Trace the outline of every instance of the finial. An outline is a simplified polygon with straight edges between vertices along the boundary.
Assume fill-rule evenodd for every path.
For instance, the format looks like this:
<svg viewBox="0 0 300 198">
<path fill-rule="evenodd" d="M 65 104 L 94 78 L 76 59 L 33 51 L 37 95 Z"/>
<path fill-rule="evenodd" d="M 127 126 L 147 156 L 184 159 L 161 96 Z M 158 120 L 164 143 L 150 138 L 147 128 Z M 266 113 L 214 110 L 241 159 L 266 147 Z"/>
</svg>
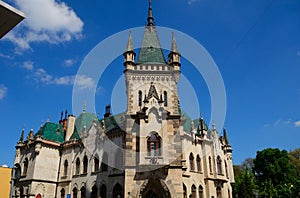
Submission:
<svg viewBox="0 0 300 198">
<path fill-rule="evenodd" d="M 149 0 L 148 16 L 147 21 L 148 22 L 147 26 L 153 26 L 154 24 L 152 10 L 152 0 Z"/>
<path fill-rule="evenodd" d="M 178 50 L 175 38 L 174 33 L 173 31 L 172 34 L 172 41 L 171 48 L 171 52 L 178 53 Z"/>
<path fill-rule="evenodd" d="M 216 130 L 216 125 L 214 121 L 212 121 L 212 129 L 215 130 Z"/>
<path fill-rule="evenodd" d="M 60 120 L 64 119 L 63 118 L 63 111 L 61 111 L 61 116 Z"/>
<path fill-rule="evenodd" d="M 47 123 L 50 122 L 50 115 L 49 116 L 48 114 Z"/>
<path fill-rule="evenodd" d="M 132 35 L 132 33 L 133 32 L 129 31 L 129 35 L 128 42 L 126 48 L 126 52 L 133 51 L 134 47 L 133 49 Z"/>
<path fill-rule="evenodd" d="M 200 119 L 203 119 L 202 112 L 200 112 Z"/>
<path fill-rule="evenodd" d="M 67 119 L 68 114 L 68 110 L 66 108 L 65 115 L 65 119 Z"/>
<path fill-rule="evenodd" d="M 23 142 L 24 140 L 24 133 L 25 131 L 23 127 L 22 130 L 21 135 L 19 141 L 19 142 Z"/>
<path fill-rule="evenodd" d="M 86 105 L 86 100 L 84 100 L 83 109 L 83 113 L 87 112 L 86 111 L 87 103 Z"/>
</svg>

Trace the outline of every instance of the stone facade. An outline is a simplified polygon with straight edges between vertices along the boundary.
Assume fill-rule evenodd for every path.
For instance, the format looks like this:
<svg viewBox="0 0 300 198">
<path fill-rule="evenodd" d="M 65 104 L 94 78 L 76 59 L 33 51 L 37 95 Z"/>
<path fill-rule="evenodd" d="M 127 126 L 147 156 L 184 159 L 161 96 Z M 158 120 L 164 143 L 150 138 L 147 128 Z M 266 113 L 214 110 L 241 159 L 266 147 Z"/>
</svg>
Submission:
<svg viewBox="0 0 300 198">
<path fill-rule="evenodd" d="M 30 131 L 25 141 L 23 131 L 20 139 L 17 144 L 15 160 L 16 180 L 13 192 L 13 197 L 72 197 L 77 198 L 92 197 L 159 197 L 228 198 L 232 197 L 232 185 L 234 181 L 232 162 L 232 150 L 225 130 L 220 138 L 214 126 L 210 130 L 202 117 L 195 120 L 190 119 L 179 106 L 177 85 L 180 77 L 180 54 L 173 34 L 170 52 L 166 61 L 162 52 L 153 19 L 151 3 L 148 12 L 148 23 L 146 27 L 139 55 L 136 62 L 131 35 L 129 37 L 127 47 L 124 53 L 124 75 L 126 80 L 127 108 L 126 112 L 112 116 L 108 105 L 104 118 L 99 119 L 96 115 L 84 111 L 76 118 L 66 112 L 64 118 L 62 113 L 59 123 L 52 123 L 48 122 L 36 133 Z"/>
</svg>

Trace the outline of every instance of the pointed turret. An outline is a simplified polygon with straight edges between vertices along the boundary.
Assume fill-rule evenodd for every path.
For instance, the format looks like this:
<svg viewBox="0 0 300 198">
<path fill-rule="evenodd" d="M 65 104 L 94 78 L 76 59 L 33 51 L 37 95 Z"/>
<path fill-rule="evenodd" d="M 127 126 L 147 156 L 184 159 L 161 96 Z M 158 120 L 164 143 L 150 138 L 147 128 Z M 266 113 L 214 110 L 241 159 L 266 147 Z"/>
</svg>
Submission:
<svg viewBox="0 0 300 198">
<path fill-rule="evenodd" d="M 225 145 L 229 145 L 229 143 L 227 133 L 225 127 L 223 130 L 223 136 Z"/>
<path fill-rule="evenodd" d="M 175 68 L 174 69 L 174 70 L 179 71 L 180 71 L 180 65 L 181 67 L 180 58 L 181 56 L 179 52 L 178 51 L 178 50 L 174 34 L 174 32 L 172 32 L 172 41 L 171 48 L 170 52 L 168 56 L 168 63 Z"/>
<path fill-rule="evenodd" d="M 18 143 L 20 143 L 24 142 L 24 132 L 25 132 L 23 127 L 20 138 Z"/>
<path fill-rule="evenodd" d="M 136 54 L 134 51 L 133 45 L 131 32 L 130 32 L 126 48 L 126 50 L 123 54 L 124 58 L 124 62 L 125 70 L 123 71 L 130 70 L 134 69 L 134 62 Z"/>
<path fill-rule="evenodd" d="M 147 21 L 147 23 L 148 21 L 147 26 L 153 26 L 154 24 L 154 20 L 152 10 L 152 0 L 149 0 L 148 16 Z"/>
</svg>

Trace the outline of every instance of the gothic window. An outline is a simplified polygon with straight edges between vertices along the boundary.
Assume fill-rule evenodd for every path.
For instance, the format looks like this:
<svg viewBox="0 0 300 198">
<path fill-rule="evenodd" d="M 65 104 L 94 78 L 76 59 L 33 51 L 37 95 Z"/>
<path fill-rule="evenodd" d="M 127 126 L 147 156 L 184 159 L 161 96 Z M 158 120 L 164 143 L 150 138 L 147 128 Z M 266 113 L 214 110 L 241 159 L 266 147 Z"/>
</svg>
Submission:
<svg viewBox="0 0 300 198">
<path fill-rule="evenodd" d="M 191 193 L 192 197 L 192 198 L 196 198 L 196 186 L 193 184 L 191 188 L 191 189 L 192 195 Z"/>
<path fill-rule="evenodd" d="M 101 172 L 106 171 L 108 170 L 108 166 L 107 165 L 108 161 L 108 157 L 106 151 L 103 155 L 100 169 Z"/>
<path fill-rule="evenodd" d="M 103 184 L 100 188 L 100 197 L 102 198 L 106 198 L 106 193 L 107 189 L 105 184 Z"/>
<path fill-rule="evenodd" d="M 65 159 L 64 164 L 63 176 L 67 176 L 68 170 L 68 161 L 66 160 Z"/>
<path fill-rule="evenodd" d="M 76 160 L 75 171 L 75 175 L 79 175 L 80 173 L 80 160 L 78 157 Z"/>
<path fill-rule="evenodd" d="M 147 139 L 147 144 L 148 156 L 161 156 L 161 137 L 156 133 L 154 133 L 150 135 Z"/>
<path fill-rule="evenodd" d="M 81 198 L 86 198 L 86 190 L 84 186 L 83 187 L 82 186 L 80 190 Z"/>
<path fill-rule="evenodd" d="M 226 178 L 229 178 L 228 169 L 226 161 L 224 159 L 225 166 Z"/>
<path fill-rule="evenodd" d="M 76 187 L 74 187 L 72 191 L 73 191 L 73 196 L 71 197 L 76 198 L 77 198 L 78 191 Z"/>
<path fill-rule="evenodd" d="M 231 198 L 230 190 L 228 188 L 228 198 Z"/>
<path fill-rule="evenodd" d="M 212 168 L 211 157 L 209 155 L 209 170 L 211 174 L 212 172 Z"/>
<path fill-rule="evenodd" d="M 203 188 L 200 184 L 198 191 L 199 195 L 199 198 L 203 198 L 204 197 L 203 194 Z"/>
<path fill-rule="evenodd" d="M 199 155 L 198 154 L 196 159 L 197 165 L 197 171 L 200 172 L 202 171 L 201 163 L 201 159 Z"/>
<path fill-rule="evenodd" d="M 91 198 L 97 198 L 97 193 L 98 189 L 96 185 L 96 184 L 92 187 Z"/>
<path fill-rule="evenodd" d="M 138 94 L 138 106 L 140 106 L 141 108 L 142 104 L 142 91 L 139 91 Z"/>
<path fill-rule="evenodd" d="M 28 163 L 28 158 L 25 158 L 25 159 L 23 163 L 23 176 L 26 176 L 27 175 L 28 167 L 29 161 Z"/>
<path fill-rule="evenodd" d="M 99 160 L 96 156 L 94 159 L 94 172 L 98 172 L 99 170 Z"/>
<path fill-rule="evenodd" d="M 168 106 L 167 93 L 168 92 L 164 91 L 164 105 L 165 107 Z"/>
<path fill-rule="evenodd" d="M 25 198 L 24 191 L 24 189 L 22 185 L 20 188 L 20 198 Z M 27 159 L 27 158 L 26 157 L 26 159 Z"/>
<path fill-rule="evenodd" d="M 63 187 L 60 192 L 60 196 L 61 198 L 65 198 L 65 189 Z"/>
<path fill-rule="evenodd" d="M 183 198 L 187 198 L 187 189 L 184 183 L 183 184 Z"/>
<path fill-rule="evenodd" d="M 86 174 L 87 172 L 88 164 L 88 160 L 87 156 L 84 156 L 83 161 L 83 174 Z"/>
<path fill-rule="evenodd" d="M 190 153 L 189 158 L 190 166 L 190 170 L 193 171 L 195 170 L 194 159 L 193 153 Z"/>
<path fill-rule="evenodd" d="M 218 174 L 222 174 L 222 161 L 220 157 L 221 156 L 217 156 L 217 168 Z"/>
<path fill-rule="evenodd" d="M 122 191 L 122 186 L 118 183 L 114 186 L 113 191 L 113 198 L 119 198 L 123 197 L 122 194 L 123 194 Z"/>
<path fill-rule="evenodd" d="M 222 198 L 221 189 L 220 187 L 217 187 L 216 192 L 217 190 L 217 198 Z"/>
</svg>

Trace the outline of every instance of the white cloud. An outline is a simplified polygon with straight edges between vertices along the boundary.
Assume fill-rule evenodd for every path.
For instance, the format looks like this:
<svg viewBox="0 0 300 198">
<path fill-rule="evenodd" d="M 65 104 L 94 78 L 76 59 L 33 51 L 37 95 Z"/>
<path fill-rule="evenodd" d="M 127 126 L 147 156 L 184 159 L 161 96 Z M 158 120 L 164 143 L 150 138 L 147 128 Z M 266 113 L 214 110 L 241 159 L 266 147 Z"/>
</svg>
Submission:
<svg viewBox="0 0 300 198">
<path fill-rule="evenodd" d="M 64 65 L 68 67 L 72 66 L 73 65 L 76 63 L 76 60 L 72 59 L 68 59 L 64 61 Z"/>
<path fill-rule="evenodd" d="M 24 12 L 27 18 L 21 23 L 21 27 L 14 30 L 5 36 L 5 38 L 13 42 L 20 48 L 23 50 L 26 49 L 30 49 L 30 42 L 41 42 L 58 43 L 66 41 L 70 41 L 73 37 L 80 38 L 82 33 L 84 24 L 71 7 L 70 7 L 63 2 L 54 0 L 15 0 L 16 4 L 20 10 Z"/>
<path fill-rule="evenodd" d="M 7 92 L 7 87 L 1 84 L 0 85 L 0 100 L 4 98 L 6 96 Z"/>
<path fill-rule="evenodd" d="M 79 89 L 89 89 L 94 87 L 95 85 L 95 80 L 94 82 L 93 78 L 83 75 L 77 75 L 76 78 L 75 84 L 77 85 Z"/>
<path fill-rule="evenodd" d="M 295 121 L 294 124 L 295 127 L 300 127 L 300 119 L 299 121 Z"/>
<path fill-rule="evenodd" d="M 263 126 L 265 127 L 276 127 L 280 125 L 287 125 L 291 124 L 291 119 L 290 118 L 285 120 L 279 119 L 272 123 L 268 123 Z"/>
<path fill-rule="evenodd" d="M 297 55 L 300 56 L 300 51 L 297 51 Z"/>
<path fill-rule="evenodd" d="M 31 61 L 27 61 L 23 63 L 22 68 L 26 69 L 27 70 L 32 71 L 34 67 L 33 64 L 33 62 Z"/>
<path fill-rule="evenodd" d="M 188 0 L 188 4 L 190 5 L 196 2 L 199 2 L 201 0 Z"/>
</svg>

